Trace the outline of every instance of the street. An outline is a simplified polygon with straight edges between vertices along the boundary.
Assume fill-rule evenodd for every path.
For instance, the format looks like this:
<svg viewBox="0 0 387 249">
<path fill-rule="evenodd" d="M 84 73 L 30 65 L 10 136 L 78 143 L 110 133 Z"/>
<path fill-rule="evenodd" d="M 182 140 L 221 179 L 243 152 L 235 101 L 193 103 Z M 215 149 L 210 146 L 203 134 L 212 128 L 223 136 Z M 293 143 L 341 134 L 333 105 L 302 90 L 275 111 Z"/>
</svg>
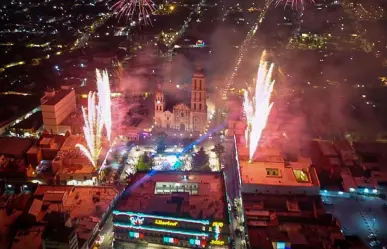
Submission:
<svg viewBox="0 0 387 249">
<path fill-rule="evenodd" d="M 236 208 L 232 208 L 232 212 L 230 232 L 231 237 L 235 242 L 234 248 L 240 249 L 241 248 L 245 248 L 245 243 L 244 237 L 243 226 L 244 214 L 241 199 L 239 179 L 238 178 L 239 174 L 237 166 L 235 147 L 233 138 L 228 138 L 224 141 L 223 145 L 225 149 L 224 157 L 223 159 L 225 163 L 224 167 L 225 181 L 227 193 L 231 206 Z M 241 234 L 236 234 L 237 229 L 241 231 Z"/>
<path fill-rule="evenodd" d="M 100 249 L 111 249 L 114 235 L 113 230 L 113 218 L 111 213 L 106 222 L 102 228 L 100 232 L 100 238 L 103 237 L 103 239 L 100 245 L 98 246 L 96 246 Z"/>
<path fill-rule="evenodd" d="M 385 201 L 379 198 L 375 197 L 357 195 L 353 195 L 350 197 L 344 197 L 322 196 L 323 201 L 325 204 L 325 208 L 327 212 L 332 214 L 341 224 L 343 233 L 349 235 L 353 234 L 358 235 L 368 246 L 370 241 L 369 242 L 368 236 L 372 233 L 376 235 L 376 238 L 382 242 L 382 244 L 386 244 L 386 238 L 387 232 L 385 229 L 387 225 L 386 208 L 384 207 Z"/>
</svg>

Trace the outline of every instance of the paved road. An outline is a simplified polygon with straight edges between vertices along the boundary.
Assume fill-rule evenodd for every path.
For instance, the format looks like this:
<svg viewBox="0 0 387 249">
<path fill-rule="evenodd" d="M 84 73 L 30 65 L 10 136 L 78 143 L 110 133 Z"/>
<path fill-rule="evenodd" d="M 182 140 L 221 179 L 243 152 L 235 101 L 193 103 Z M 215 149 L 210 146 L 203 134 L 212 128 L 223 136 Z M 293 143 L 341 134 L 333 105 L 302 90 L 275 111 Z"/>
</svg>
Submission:
<svg viewBox="0 0 387 249">
<path fill-rule="evenodd" d="M 225 179 L 225 182 L 228 196 L 230 201 L 230 205 L 234 206 L 236 200 L 240 200 L 241 194 L 240 192 L 239 175 L 237 167 L 236 154 L 234 144 L 234 138 L 228 138 L 224 141 L 223 145 L 225 149 L 225 153 L 223 155 Z M 235 248 L 239 249 L 244 248 L 245 240 L 240 238 L 245 236 L 236 236 L 235 231 L 238 227 L 242 230 L 239 225 L 242 223 L 244 215 L 243 209 L 240 205 L 235 212 L 232 212 L 231 223 L 231 236 L 235 241 Z M 235 213 L 239 214 L 235 217 Z"/>
<path fill-rule="evenodd" d="M 332 213 L 338 220 L 341 224 L 344 234 L 353 234 L 357 235 L 368 245 L 369 243 L 368 234 L 375 233 L 379 240 L 385 245 L 387 244 L 387 210 L 384 206 L 385 201 L 379 198 L 355 195 L 353 195 L 348 198 L 343 197 L 323 196 L 322 198 L 328 213 Z"/>
<path fill-rule="evenodd" d="M 104 238 L 101 244 L 98 248 L 101 249 L 111 249 L 114 235 L 113 230 L 113 217 L 111 213 L 106 222 L 102 228 L 100 232 L 100 236 L 104 236 Z"/>
</svg>

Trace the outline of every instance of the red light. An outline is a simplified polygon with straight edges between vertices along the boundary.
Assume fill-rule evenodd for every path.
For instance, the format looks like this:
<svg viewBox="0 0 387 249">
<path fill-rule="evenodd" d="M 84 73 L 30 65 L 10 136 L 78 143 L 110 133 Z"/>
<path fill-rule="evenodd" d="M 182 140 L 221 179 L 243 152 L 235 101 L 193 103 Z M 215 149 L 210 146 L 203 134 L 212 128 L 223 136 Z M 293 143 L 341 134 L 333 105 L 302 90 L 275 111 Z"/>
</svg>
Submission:
<svg viewBox="0 0 387 249">
<path fill-rule="evenodd" d="M 202 247 L 205 247 L 206 246 L 206 242 L 207 241 L 203 240 L 201 242 Z"/>
<path fill-rule="evenodd" d="M 144 238 L 144 234 L 140 233 L 139 236 L 140 239 L 143 239 Z"/>
<path fill-rule="evenodd" d="M 175 238 L 174 237 L 174 242 L 172 243 L 177 244 L 179 243 L 179 240 Z"/>
</svg>

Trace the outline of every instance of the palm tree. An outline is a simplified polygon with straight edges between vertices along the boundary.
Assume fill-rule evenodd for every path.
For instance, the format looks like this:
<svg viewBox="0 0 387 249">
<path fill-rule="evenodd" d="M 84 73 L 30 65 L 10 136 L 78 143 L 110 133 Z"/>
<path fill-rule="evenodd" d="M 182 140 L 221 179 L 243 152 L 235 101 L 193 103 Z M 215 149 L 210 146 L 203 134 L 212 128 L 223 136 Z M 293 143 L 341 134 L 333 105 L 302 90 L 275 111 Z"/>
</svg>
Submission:
<svg viewBox="0 0 387 249">
<path fill-rule="evenodd" d="M 225 150 L 224 146 L 222 144 L 218 143 L 217 143 L 212 150 L 216 155 L 218 159 L 218 164 L 220 169 L 221 167 L 221 157 Z"/>
</svg>

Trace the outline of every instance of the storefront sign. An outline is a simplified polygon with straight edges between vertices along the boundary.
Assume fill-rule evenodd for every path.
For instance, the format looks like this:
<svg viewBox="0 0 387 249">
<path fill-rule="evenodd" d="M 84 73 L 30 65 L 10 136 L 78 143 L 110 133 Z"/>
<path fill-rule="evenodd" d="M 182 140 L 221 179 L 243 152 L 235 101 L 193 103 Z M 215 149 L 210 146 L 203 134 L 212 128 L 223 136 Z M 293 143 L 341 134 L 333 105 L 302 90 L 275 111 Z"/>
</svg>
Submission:
<svg viewBox="0 0 387 249">
<path fill-rule="evenodd" d="M 224 224 L 223 222 L 213 222 L 212 225 L 213 227 L 217 227 L 221 228 L 225 225 Z"/>
<path fill-rule="evenodd" d="M 159 219 L 155 220 L 155 224 L 157 225 L 166 226 L 175 227 L 179 224 L 178 223 L 177 221 L 170 221 L 158 220 Z"/>
<path fill-rule="evenodd" d="M 225 242 L 224 241 L 216 240 L 211 240 L 210 243 L 212 245 L 216 245 L 221 246 L 225 244 Z"/>
<path fill-rule="evenodd" d="M 139 226 L 143 224 L 144 220 L 144 218 L 139 216 L 130 216 L 130 221 L 131 225 Z"/>
</svg>

